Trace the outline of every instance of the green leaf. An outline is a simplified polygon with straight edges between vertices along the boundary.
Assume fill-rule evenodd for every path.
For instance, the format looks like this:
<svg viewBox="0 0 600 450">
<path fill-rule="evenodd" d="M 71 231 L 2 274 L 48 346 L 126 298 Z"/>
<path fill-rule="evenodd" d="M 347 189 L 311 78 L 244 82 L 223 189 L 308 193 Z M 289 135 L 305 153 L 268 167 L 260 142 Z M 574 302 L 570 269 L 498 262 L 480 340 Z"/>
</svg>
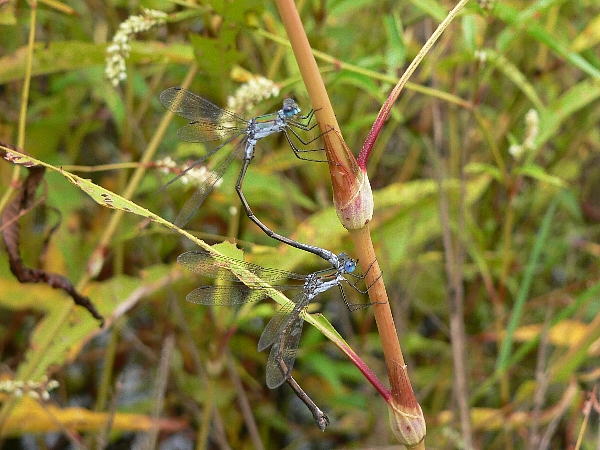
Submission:
<svg viewBox="0 0 600 450">
<path fill-rule="evenodd" d="M 485 54 L 488 60 L 501 72 L 516 85 L 531 102 L 534 106 L 537 109 L 541 112 L 545 110 L 545 106 L 527 77 L 510 61 L 501 54 L 491 49 L 485 49 Z"/>
<path fill-rule="evenodd" d="M 461 18 L 461 26 L 463 37 L 465 44 L 465 48 L 472 54 L 474 54 L 477 48 L 476 35 L 477 30 L 475 20 L 475 15 L 471 14 L 467 14 Z"/>
<path fill-rule="evenodd" d="M 335 0 L 330 2 L 329 1 L 328 10 L 328 14 L 332 17 L 343 15 L 349 15 L 356 12 L 361 9 L 372 5 L 372 0 Z"/>
<path fill-rule="evenodd" d="M 588 23 L 584 30 L 574 39 L 571 49 L 575 52 L 579 52 L 587 49 L 596 45 L 600 42 L 600 15 L 598 15 Z"/>
<path fill-rule="evenodd" d="M 223 87 L 223 81 L 229 79 L 229 69 L 239 62 L 244 58 L 244 54 L 236 50 L 236 39 L 239 33 L 239 29 L 234 28 L 232 29 L 225 29 L 221 31 L 219 39 L 215 39 L 197 35 L 190 35 L 190 41 L 191 41 L 199 68 L 209 76 L 214 81 L 217 92 L 221 91 Z"/>
<path fill-rule="evenodd" d="M 70 41 L 66 42 L 37 43 L 33 45 L 32 76 L 46 75 L 54 73 L 71 71 L 105 64 L 107 44 L 95 44 L 87 42 Z M 189 64 L 193 61 L 192 47 L 188 45 L 176 44 L 166 45 L 160 42 L 146 41 L 142 42 L 132 41 L 130 55 L 128 62 L 134 63 L 169 62 Z M 0 58 L 0 84 L 5 84 L 9 82 L 22 79 L 25 75 L 27 48 L 23 46 L 14 53 Z"/>
<path fill-rule="evenodd" d="M 479 174 L 484 173 L 491 175 L 496 180 L 501 182 L 503 178 L 501 170 L 497 167 L 491 164 L 483 163 L 471 162 L 466 165 L 464 169 L 465 173 L 475 174 Z"/>
<path fill-rule="evenodd" d="M 405 64 L 406 49 L 403 36 L 403 28 L 400 16 L 396 11 L 392 15 L 384 16 L 384 22 L 386 33 L 387 41 L 386 58 L 386 62 L 389 70 L 394 71 Z"/>
<path fill-rule="evenodd" d="M 497 2 L 492 12 L 497 18 L 509 24 L 508 31 L 503 40 L 499 40 L 501 49 L 505 49 L 514 40 L 515 34 L 515 30 L 523 30 L 534 39 L 543 44 L 581 70 L 597 80 L 600 80 L 600 70 L 592 65 L 580 55 L 570 50 L 570 43 L 558 41 L 556 34 L 551 34 L 544 29 L 540 21 L 532 17 L 535 11 L 531 8 L 522 12 L 509 6 L 504 2 Z M 535 2 L 539 6 L 540 2 Z"/>
<path fill-rule="evenodd" d="M 547 107 L 540 115 L 539 125 L 540 129 L 539 134 L 536 140 L 536 147 L 540 147 L 558 133 L 562 125 L 566 120 L 571 118 L 575 112 L 589 105 L 600 97 L 600 84 L 596 81 L 587 79 L 578 83 L 572 87 L 559 98 Z"/>
<path fill-rule="evenodd" d="M 496 363 L 496 372 L 503 372 L 508 366 L 509 358 L 511 354 L 513 337 L 518 325 L 521 320 L 525 304 L 530 292 L 535 271 L 546 246 L 548 245 L 550 226 L 556 210 L 557 204 L 556 198 L 550 204 L 543 218 L 542 223 L 536 237 L 535 243 L 524 273 L 511 313 L 511 317 L 506 330 L 506 335 L 502 343 Z"/>
<path fill-rule="evenodd" d="M 380 87 L 371 77 L 362 74 L 346 71 L 341 71 L 331 82 L 337 85 L 347 85 L 356 87 L 370 94 L 375 98 L 381 98 Z"/>
<path fill-rule="evenodd" d="M 411 0 L 411 3 L 435 19 L 436 21 L 441 22 L 445 19 L 448 14 L 448 11 L 440 5 L 440 3 L 433 0 Z"/>
<path fill-rule="evenodd" d="M 316 209 L 316 205 L 310 198 L 306 196 L 296 184 L 284 179 L 276 174 L 264 173 L 262 168 L 256 169 L 251 165 L 248 170 L 248 176 L 244 180 L 244 190 L 246 198 L 257 204 L 269 205 L 274 208 L 281 209 L 287 209 L 294 206 L 298 206 L 312 211 Z"/>
<path fill-rule="evenodd" d="M 525 175 L 534 179 L 559 187 L 566 187 L 566 184 L 563 180 L 556 176 L 551 175 L 547 172 L 542 167 L 535 164 L 526 164 L 522 166 L 515 169 L 515 173 Z"/>
</svg>

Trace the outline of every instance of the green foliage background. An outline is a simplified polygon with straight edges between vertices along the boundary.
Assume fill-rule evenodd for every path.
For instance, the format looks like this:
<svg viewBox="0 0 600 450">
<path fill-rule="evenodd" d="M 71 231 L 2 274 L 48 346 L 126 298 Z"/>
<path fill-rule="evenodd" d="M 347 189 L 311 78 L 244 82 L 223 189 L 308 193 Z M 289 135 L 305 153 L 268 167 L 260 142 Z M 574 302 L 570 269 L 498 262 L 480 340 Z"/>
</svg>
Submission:
<svg viewBox="0 0 600 450">
<path fill-rule="evenodd" d="M 427 447 L 462 448 L 454 396 L 447 259 L 459 275 L 464 292 L 467 364 L 474 439 L 479 449 L 536 448 L 547 434 L 549 448 L 567 448 L 581 438 L 581 448 L 596 448 L 598 425 L 584 424 L 581 409 L 600 376 L 598 351 L 600 176 L 600 6 L 596 0 L 472 1 L 429 53 L 396 104 L 367 164 L 375 199 L 375 214 L 370 226 L 414 388 L 428 422 Z M 46 374 L 62 383 L 50 402 L 59 408 L 29 424 L 13 420 L 33 405 L 1 396 L 0 433 L 17 446 L 25 435 L 44 433 L 58 423 L 83 436 L 82 447 L 102 446 L 101 442 L 131 442 L 133 434 L 149 430 L 126 412 L 149 418 L 159 403 L 154 393 L 161 354 L 173 343 L 159 417 L 165 419 L 158 443 L 177 436 L 201 448 L 254 448 L 248 423 L 254 421 L 264 448 L 382 448 L 395 442 L 387 424 L 387 407 L 353 365 L 313 327 L 306 325 L 293 376 L 333 421 L 323 435 L 286 385 L 270 392 L 263 381 L 267 354 L 255 351 L 258 336 L 275 309 L 272 303 L 211 310 L 184 302 L 185 294 L 204 281 L 174 265 L 176 255 L 195 246 L 161 225 L 130 213 L 115 220 L 115 211 L 101 206 L 58 172 L 47 171 L 43 204 L 21 219 L 23 260 L 69 277 L 110 320 L 106 331 L 62 293 L 42 285 L 20 285 L 9 271 L 7 257 L 0 258 L 0 376 L 35 381 Z M 274 4 L 255 0 L 235 0 L 182 5 L 172 2 L 38 2 L 23 148 L 36 159 L 79 176 L 122 196 L 137 162 L 146 153 L 165 112 L 157 97 L 164 88 L 181 84 L 194 60 L 200 67 L 190 89 L 222 106 L 241 84 L 237 68 L 273 80 L 306 111 L 310 108 L 291 49 L 279 41 L 286 38 Z M 346 141 L 356 155 L 379 109 L 401 73 L 452 6 L 452 2 L 335 0 L 297 2 L 314 50 Z M 261 142 L 243 187 L 256 215 L 281 234 L 335 251 L 352 253 L 352 245 L 333 210 L 327 165 L 297 160 L 283 139 L 274 137 Z M 324 267 L 316 258 L 276 244 L 244 217 L 233 188 L 237 173 L 234 166 L 188 226 L 209 243 L 235 239 L 254 263 L 307 273 Z M 20 2 L 0 5 L 0 141 L 16 145 L 28 51 L 30 5 Z M 349 314 L 335 292 L 319 297 L 320 310 L 376 373 L 385 378 L 381 349 L 370 309 Z M 141 12 L 141 6 L 169 12 L 169 23 L 134 37 L 125 80 L 116 90 L 104 77 L 107 44 L 123 21 Z M 162 218 L 172 220 L 193 190 L 178 184 L 158 192 L 171 177 L 149 166 L 131 201 Z M 177 141 L 176 130 L 184 121 L 175 119 L 161 140 L 154 161 L 167 156 L 183 163 L 206 148 Z M 524 118 L 534 108 L 540 120 L 531 145 L 517 158 L 508 151 L 531 135 Z M 5 161 L 0 168 L 3 207 L 10 196 L 14 166 Z M 280 97 L 257 104 L 255 115 L 278 109 Z M 107 246 L 99 247 L 113 219 L 117 227 Z M 69 421 L 72 406 L 83 406 L 79 421 Z M 250 403 L 251 419 L 237 404 L 242 396 Z M 452 255 L 443 241 L 444 230 L 452 237 Z M 112 170 L 89 171 L 103 164 L 113 164 Z M 353 302 L 364 301 L 356 292 L 346 292 Z M 92 410 L 105 413 L 94 423 Z"/>
</svg>

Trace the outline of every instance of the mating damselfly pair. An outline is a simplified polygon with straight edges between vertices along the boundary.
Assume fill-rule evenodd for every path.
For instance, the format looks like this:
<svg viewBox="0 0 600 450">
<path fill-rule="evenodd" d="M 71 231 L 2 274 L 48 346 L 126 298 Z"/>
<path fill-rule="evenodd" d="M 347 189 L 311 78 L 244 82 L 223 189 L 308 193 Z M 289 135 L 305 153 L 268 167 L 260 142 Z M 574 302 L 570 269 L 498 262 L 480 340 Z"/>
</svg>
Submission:
<svg viewBox="0 0 600 450">
<path fill-rule="evenodd" d="M 326 159 L 306 158 L 303 153 L 321 152 L 324 148 L 300 149 L 292 139 L 292 135 L 303 145 L 309 145 L 313 140 L 303 140 L 295 129 L 309 131 L 317 125 L 310 125 L 315 111 L 300 117 L 300 109 L 294 100 L 286 99 L 278 112 L 246 120 L 234 113 L 220 108 L 209 101 L 181 88 L 169 88 L 159 95 L 164 106 L 174 113 L 192 121 L 177 131 L 178 138 L 191 142 L 203 142 L 221 139 L 226 141 L 191 165 L 181 176 L 239 137 L 239 142 L 232 152 L 216 167 L 211 175 L 186 203 L 174 223 L 180 227 L 186 224 L 199 208 L 217 181 L 221 178 L 236 156 L 243 154 L 243 163 L 236 185 L 236 191 L 244 207 L 247 216 L 269 236 L 294 247 L 310 252 L 328 261 L 332 267 L 305 275 L 274 269 L 269 269 L 206 251 L 187 252 L 178 257 L 178 262 L 187 269 L 215 279 L 244 282 L 226 286 L 202 286 L 188 294 L 187 301 L 204 305 L 231 305 L 260 300 L 272 296 L 274 291 L 280 292 L 296 289 L 301 291 L 276 313 L 264 329 L 258 344 L 259 352 L 271 346 L 266 370 L 267 386 L 274 389 L 287 381 L 301 399 L 307 404 L 319 426 L 323 431 L 329 420 L 290 376 L 295 361 L 307 306 L 312 299 L 335 286 L 339 287 L 344 300 L 350 311 L 369 305 L 348 303 L 341 284 L 345 283 L 361 293 L 365 293 L 371 286 L 361 291 L 356 284 L 366 276 L 353 274 L 357 263 L 345 253 L 336 254 L 328 250 L 296 241 L 280 235 L 266 227 L 253 213 L 242 191 L 242 184 L 248 167 L 253 158 L 258 141 L 273 134 L 283 132 L 297 158 L 327 162 Z M 304 284 L 292 286 L 265 285 L 286 279 L 302 280 Z M 254 282 L 248 282 L 247 275 L 259 278 Z M 346 277 L 354 278 L 353 282 Z"/>
</svg>

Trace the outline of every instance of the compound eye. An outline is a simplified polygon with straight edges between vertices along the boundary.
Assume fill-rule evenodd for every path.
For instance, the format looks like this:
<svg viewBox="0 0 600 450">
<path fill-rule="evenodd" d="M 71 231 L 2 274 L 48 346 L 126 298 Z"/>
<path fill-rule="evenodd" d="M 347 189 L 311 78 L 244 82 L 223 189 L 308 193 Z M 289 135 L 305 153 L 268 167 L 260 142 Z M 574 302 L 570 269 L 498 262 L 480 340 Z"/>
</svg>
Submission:
<svg viewBox="0 0 600 450">
<path fill-rule="evenodd" d="M 284 115 L 289 118 L 290 118 L 299 113 L 300 109 L 294 100 L 290 98 L 284 100 L 283 106 L 282 110 Z"/>
<path fill-rule="evenodd" d="M 350 273 L 354 271 L 356 267 L 356 263 L 355 261 L 350 259 L 351 260 L 346 261 L 344 268 L 347 273 Z"/>
</svg>

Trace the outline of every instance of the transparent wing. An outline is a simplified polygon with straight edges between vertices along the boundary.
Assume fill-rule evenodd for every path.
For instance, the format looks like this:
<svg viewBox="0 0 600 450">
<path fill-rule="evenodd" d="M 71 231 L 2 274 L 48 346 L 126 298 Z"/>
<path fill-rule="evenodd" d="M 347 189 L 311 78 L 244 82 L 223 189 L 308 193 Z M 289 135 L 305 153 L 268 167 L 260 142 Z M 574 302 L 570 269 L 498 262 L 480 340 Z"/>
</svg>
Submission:
<svg viewBox="0 0 600 450">
<path fill-rule="evenodd" d="M 263 300 L 269 296 L 269 292 L 267 289 L 258 287 L 251 287 L 244 285 L 235 285 L 233 286 L 202 286 L 192 291 L 186 296 L 186 300 L 192 303 L 204 305 L 234 305 Z M 273 289 L 280 290 L 285 290 L 290 287 L 282 286 L 273 286 Z"/>
<path fill-rule="evenodd" d="M 249 271 L 267 282 L 275 282 L 287 279 L 295 279 L 302 280 L 306 277 L 301 274 L 275 269 L 267 268 L 254 264 L 214 254 L 204 250 L 191 251 L 181 254 L 177 259 L 178 263 L 188 270 L 213 278 L 218 279 L 234 281 L 238 281 L 238 277 L 230 270 L 230 267 Z"/>
<path fill-rule="evenodd" d="M 262 351 L 272 345 L 283 331 L 299 314 L 301 310 L 306 304 L 306 296 L 304 292 L 300 292 L 291 299 L 291 303 L 287 303 L 282 307 L 278 311 L 271 319 L 261 334 L 258 345 L 258 351 Z"/>
<path fill-rule="evenodd" d="M 217 124 L 210 122 L 196 121 L 185 125 L 178 130 L 177 133 L 178 138 L 187 142 L 204 142 L 222 139 L 227 137 L 232 136 L 230 140 L 235 138 L 246 131 L 246 126 L 243 127 Z"/>
<path fill-rule="evenodd" d="M 159 192 L 165 189 L 172 184 L 184 176 L 188 174 L 188 172 L 197 167 L 223 147 L 228 144 L 232 140 L 228 140 L 215 148 L 208 153 L 203 156 L 199 159 L 195 161 L 189 166 L 180 174 L 173 178 L 162 187 Z"/>
<path fill-rule="evenodd" d="M 299 314 L 288 327 L 284 330 L 279 339 L 275 341 L 271 349 L 267 363 L 266 372 L 266 378 L 267 386 L 271 389 L 276 388 L 283 384 L 290 375 L 295 361 L 299 344 L 304 321 Z"/>
<path fill-rule="evenodd" d="M 209 101 L 187 90 L 177 87 L 172 87 L 163 91 L 159 97 L 162 104 L 172 112 L 184 118 L 195 121 L 210 122 L 215 123 L 230 122 L 237 123 L 241 126 L 245 126 L 247 121 L 233 112 L 221 108 Z"/>
<path fill-rule="evenodd" d="M 230 154 L 225 160 L 221 162 L 217 168 L 212 171 L 210 175 L 186 202 L 176 218 L 174 224 L 180 228 L 183 228 L 190 220 L 200 207 L 219 179 L 221 179 L 223 175 L 235 157 L 241 147 L 241 143 L 237 149 Z"/>
<path fill-rule="evenodd" d="M 203 142 L 221 139 L 231 136 L 235 137 L 245 131 L 247 127 L 247 121 L 231 111 L 224 110 L 205 99 L 182 88 L 173 87 L 167 89 L 160 94 L 160 101 L 169 110 L 178 115 L 195 122 L 186 125 L 176 132 L 179 138 L 189 142 Z"/>
</svg>

